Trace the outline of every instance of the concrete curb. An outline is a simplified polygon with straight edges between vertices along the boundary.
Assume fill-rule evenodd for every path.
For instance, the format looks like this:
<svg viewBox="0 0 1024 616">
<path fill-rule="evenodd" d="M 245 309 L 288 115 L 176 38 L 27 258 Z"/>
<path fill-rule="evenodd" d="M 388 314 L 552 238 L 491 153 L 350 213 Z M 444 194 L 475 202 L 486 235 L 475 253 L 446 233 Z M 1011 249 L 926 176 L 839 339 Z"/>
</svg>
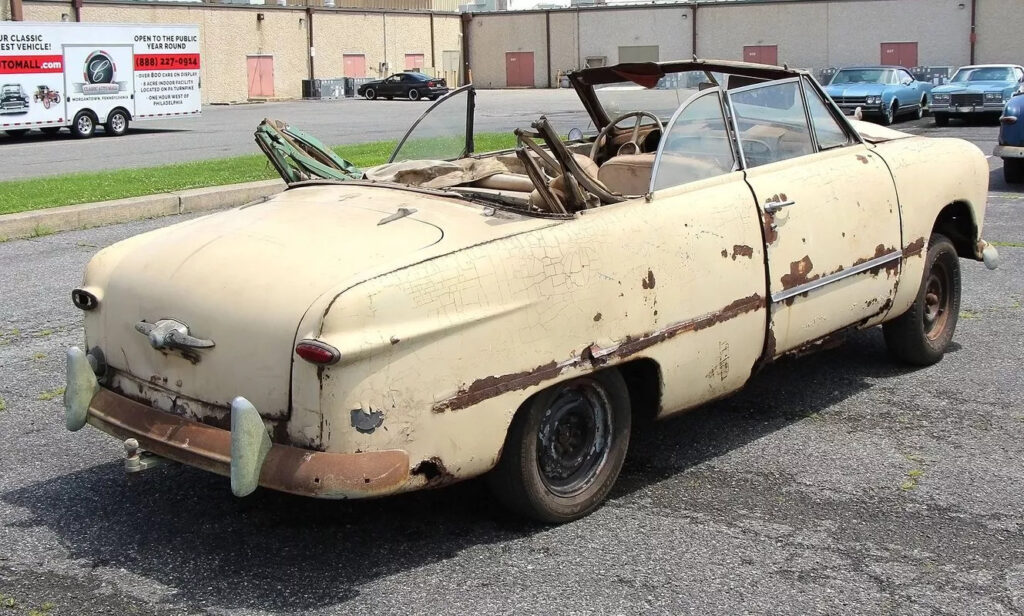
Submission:
<svg viewBox="0 0 1024 616">
<path fill-rule="evenodd" d="M 16 239 L 44 235 L 54 232 L 88 228 L 143 219 L 215 210 L 238 206 L 276 194 L 286 187 L 282 180 L 265 181 L 180 191 L 111 201 L 58 207 L 4 215 L 0 215 L 0 240 Z"/>
</svg>

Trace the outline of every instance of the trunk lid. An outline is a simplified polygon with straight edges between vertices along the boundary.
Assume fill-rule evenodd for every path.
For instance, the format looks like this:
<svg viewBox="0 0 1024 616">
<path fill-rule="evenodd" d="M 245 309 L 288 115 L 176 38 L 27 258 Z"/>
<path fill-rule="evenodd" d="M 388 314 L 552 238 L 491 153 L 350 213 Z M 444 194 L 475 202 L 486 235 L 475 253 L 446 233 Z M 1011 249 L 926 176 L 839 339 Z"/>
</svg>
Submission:
<svg viewBox="0 0 1024 616">
<path fill-rule="evenodd" d="M 190 400 L 227 408 L 234 396 L 246 396 L 267 419 L 288 416 L 291 366 L 296 330 L 309 306 L 328 290 L 471 244 L 553 222 L 526 218 L 503 225 L 488 225 L 481 208 L 409 191 L 354 185 L 300 187 L 288 191 L 267 202 L 178 224 L 122 242 L 100 253 L 89 265 L 85 285 L 100 296 L 100 309 L 86 314 L 87 345 L 103 349 L 109 366 L 139 382 L 138 391 L 125 391 L 162 407 L 187 408 Z M 153 348 L 148 337 L 135 329 L 136 322 L 172 319 L 188 326 L 190 336 L 213 340 L 215 347 L 197 351 L 191 360 L 179 351 Z M 180 406 L 174 396 L 183 396 Z"/>
</svg>

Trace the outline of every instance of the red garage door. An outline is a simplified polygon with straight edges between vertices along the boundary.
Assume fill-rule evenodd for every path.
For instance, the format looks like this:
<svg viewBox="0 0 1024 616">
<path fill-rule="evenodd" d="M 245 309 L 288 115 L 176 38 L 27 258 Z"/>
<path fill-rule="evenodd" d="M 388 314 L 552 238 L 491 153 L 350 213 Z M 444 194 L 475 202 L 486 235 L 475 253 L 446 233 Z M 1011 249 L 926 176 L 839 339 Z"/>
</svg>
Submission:
<svg viewBox="0 0 1024 616">
<path fill-rule="evenodd" d="M 881 64 L 886 65 L 894 65 L 906 67 L 914 67 L 918 65 L 918 46 L 917 42 L 881 43 Z"/>
<path fill-rule="evenodd" d="M 534 56 L 533 52 L 506 52 L 506 83 L 507 87 L 534 87 Z"/>
<path fill-rule="evenodd" d="M 774 65 L 778 65 L 777 45 L 760 45 L 756 46 L 744 46 L 743 53 L 743 60 L 747 62 Z"/>
<path fill-rule="evenodd" d="M 405 54 L 405 71 L 421 71 L 424 66 L 424 54 Z"/>
<path fill-rule="evenodd" d="M 266 98 L 274 96 L 274 69 L 272 56 L 247 56 L 248 94 L 248 98 Z"/>
<path fill-rule="evenodd" d="M 361 54 L 343 54 L 343 74 L 345 77 L 360 78 L 366 77 L 366 62 L 365 55 Z"/>
</svg>

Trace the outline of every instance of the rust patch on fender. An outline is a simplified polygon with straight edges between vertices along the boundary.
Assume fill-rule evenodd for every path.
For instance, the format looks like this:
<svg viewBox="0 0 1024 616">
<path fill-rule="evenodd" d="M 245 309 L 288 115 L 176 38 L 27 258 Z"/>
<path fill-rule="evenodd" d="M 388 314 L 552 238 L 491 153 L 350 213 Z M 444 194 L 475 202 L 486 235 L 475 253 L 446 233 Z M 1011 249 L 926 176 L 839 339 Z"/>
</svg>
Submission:
<svg viewBox="0 0 1024 616">
<path fill-rule="evenodd" d="M 813 269 L 813 264 L 809 256 L 808 254 L 798 261 L 792 262 L 789 274 L 784 274 L 781 278 L 782 285 L 784 290 L 793 288 L 814 280 L 818 279 L 820 275 L 808 276 L 809 272 Z"/>
<path fill-rule="evenodd" d="M 733 251 L 731 257 L 734 261 L 740 256 L 748 258 L 752 258 L 753 254 L 753 248 L 749 246 L 745 245 L 733 245 Z"/>
<path fill-rule="evenodd" d="M 646 278 L 642 279 L 642 289 L 653 289 L 656 283 L 655 278 L 653 273 L 649 268 Z"/>
<path fill-rule="evenodd" d="M 721 255 L 723 258 L 727 258 L 729 255 L 728 250 L 724 249 L 721 251 Z"/>
<path fill-rule="evenodd" d="M 907 258 L 918 255 L 922 252 L 925 244 L 925 237 L 921 237 L 908 244 L 903 250 L 903 257 Z"/>
<path fill-rule="evenodd" d="M 489 376 L 478 379 L 468 386 L 461 389 L 452 397 L 434 405 L 433 412 L 443 412 L 449 410 L 460 410 L 476 404 L 484 400 L 512 391 L 520 390 L 536 385 L 561 373 L 562 369 L 554 360 L 533 369 L 511 374 L 499 376 Z"/>
<path fill-rule="evenodd" d="M 857 155 L 856 157 L 858 161 L 862 162 L 861 163 L 866 165 L 870 163 L 867 157 L 863 155 Z"/>
<path fill-rule="evenodd" d="M 755 293 L 749 296 L 735 300 L 719 310 L 693 319 L 672 324 L 662 329 L 642 334 L 637 337 L 627 336 L 620 344 L 602 349 L 595 343 L 584 349 L 578 357 L 561 364 L 554 361 L 539 366 L 533 369 L 506 375 L 484 377 L 461 389 L 451 397 L 434 404 L 432 410 L 436 413 L 464 409 L 483 401 L 509 392 L 528 388 L 558 376 L 564 369 L 586 363 L 594 366 L 604 364 L 608 357 L 624 358 L 686 332 L 699 331 L 749 312 L 767 307 L 767 299 Z"/>
</svg>

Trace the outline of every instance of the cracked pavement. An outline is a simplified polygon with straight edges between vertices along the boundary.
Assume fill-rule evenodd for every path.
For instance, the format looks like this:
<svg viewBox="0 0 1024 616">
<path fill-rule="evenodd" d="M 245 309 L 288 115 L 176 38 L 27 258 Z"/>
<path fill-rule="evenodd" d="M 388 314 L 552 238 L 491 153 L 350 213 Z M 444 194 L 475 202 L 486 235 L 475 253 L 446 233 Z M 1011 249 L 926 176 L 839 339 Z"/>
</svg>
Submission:
<svg viewBox="0 0 1024 616">
<path fill-rule="evenodd" d="M 607 505 L 584 520 L 558 527 L 537 527 L 506 516 L 479 482 L 381 500 L 356 502 L 317 501 L 262 491 L 244 499 L 231 497 L 227 479 L 175 464 L 127 480 L 121 469 L 122 444 L 90 428 L 71 435 L 62 426 L 63 350 L 81 340 L 81 317 L 68 298 L 90 256 L 108 243 L 183 219 L 165 218 L 0 244 L 0 535 L 0 614 L 74 614 L 235 615 L 383 613 L 649 614 L 1024 614 L 1024 344 L 1024 194 L 1002 183 L 1001 161 L 992 158 L 992 188 L 984 236 L 1000 245 L 1001 269 L 990 273 L 979 263 L 962 260 L 962 312 L 952 348 L 940 364 L 912 370 L 887 358 L 879 328 L 857 333 L 838 348 L 770 365 L 737 395 L 667 421 L 637 428 L 623 473 Z M 897 126 L 913 132 L 968 137 L 990 153 L 996 128 L 955 126 L 934 130 L 927 121 Z"/>
</svg>

